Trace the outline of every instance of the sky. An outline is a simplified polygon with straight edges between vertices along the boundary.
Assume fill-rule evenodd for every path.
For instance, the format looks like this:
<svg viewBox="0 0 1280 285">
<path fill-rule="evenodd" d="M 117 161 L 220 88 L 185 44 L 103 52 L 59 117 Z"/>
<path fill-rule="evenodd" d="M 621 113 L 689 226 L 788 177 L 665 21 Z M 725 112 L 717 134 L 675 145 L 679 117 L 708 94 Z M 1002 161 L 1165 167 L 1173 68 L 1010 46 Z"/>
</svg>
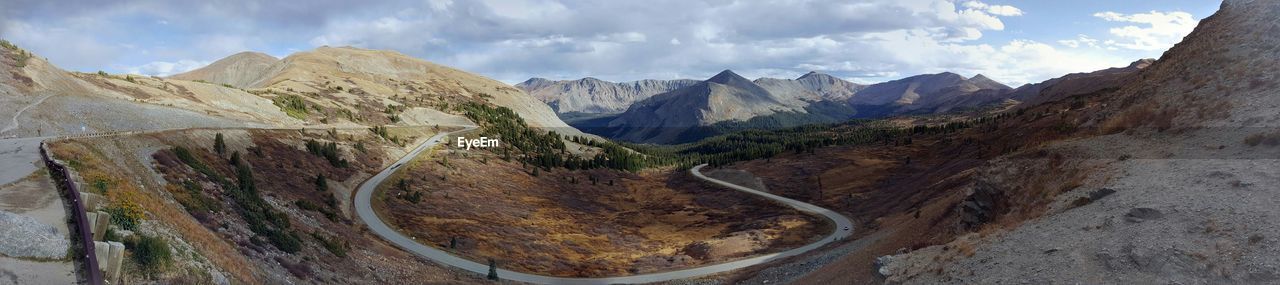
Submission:
<svg viewBox="0 0 1280 285">
<path fill-rule="evenodd" d="M 728 68 L 748 78 L 765 77 L 793 78 L 815 70 L 860 83 L 876 83 L 924 73 L 953 72 L 968 76 L 982 74 L 1012 86 L 1037 82 L 1066 74 L 1126 65 L 1140 58 L 1157 58 L 1218 8 L 1219 2 L 1200 0 L 1125 1 L 1101 0 L 1053 1 L 943 0 L 668 0 L 484 0 L 374 1 L 300 0 L 253 1 L 245 0 L 93 0 L 0 0 L 0 37 L 42 56 L 64 69 L 165 76 L 191 70 L 241 51 L 259 51 L 279 57 L 325 45 L 392 50 L 511 83 L 534 77 L 565 79 L 592 77 L 616 81 L 687 78 L 704 79 Z"/>
</svg>

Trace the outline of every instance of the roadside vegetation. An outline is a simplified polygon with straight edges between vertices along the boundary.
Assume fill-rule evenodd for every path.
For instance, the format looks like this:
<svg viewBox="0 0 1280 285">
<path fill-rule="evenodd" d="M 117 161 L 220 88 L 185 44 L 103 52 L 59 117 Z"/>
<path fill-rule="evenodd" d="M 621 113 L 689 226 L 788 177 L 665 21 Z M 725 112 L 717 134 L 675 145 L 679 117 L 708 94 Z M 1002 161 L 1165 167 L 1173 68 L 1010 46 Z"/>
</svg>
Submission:
<svg viewBox="0 0 1280 285">
<path fill-rule="evenodd" d="M 309 112 L 304 99 L 300 96 L 289 94 L 279 95 L 273 99 L 273 103 L 289 116 L 295 118 L 302 120 L 306 119 Z"/>
<path fill-rule="evenodd" d="M 282 251 L 289 253 L 295 253 L 301 249 L 301 241 L 296 233 L 292 230 L 287 216 L 275 209 L 264 201 L 258 192 L 254 181 L 252 168 L 237 156 L 235 160 L 229 161 L 235 170 L 236 183 L 232 182 L 211 168 L 189 150 L 183 147 L 177 147 L 172 150 L 179 160 L 222 187 L 223 191 L 229 195 L 236 204 L 238 212 L 249 225 L 250 230 L 262 237 Z"/>
<path fill-rule="evenodd" d="M 143 274 L 151 278 L 168 269 L 173 264 L 173 256 L 168 242 L 160 237 L 142 234 L 135 234 L 124 240 L 125 247 L 129 250 L 131 258 L 138 264 Z"/>
</svg>

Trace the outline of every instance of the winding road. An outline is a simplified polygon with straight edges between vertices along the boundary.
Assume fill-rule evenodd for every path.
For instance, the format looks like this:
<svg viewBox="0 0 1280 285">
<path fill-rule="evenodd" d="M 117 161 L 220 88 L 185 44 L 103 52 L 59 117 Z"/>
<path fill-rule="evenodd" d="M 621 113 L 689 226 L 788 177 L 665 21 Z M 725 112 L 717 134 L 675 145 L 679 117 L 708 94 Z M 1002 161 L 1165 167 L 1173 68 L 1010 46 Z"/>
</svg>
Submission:
<svg viewBox="0 0 1280 285">
<path fill-rule="evenodd" d="M 819 241 L 791 250 L 727 262 L 692 268 L 670 271 L 626 276 L 594 278 L 578 278 L 547 276 L 497 269 L 497 275 L 503 279 L 522 282 L 541 284 L 629 284 L 658 282 L 704 276 L 761 264 L 801 254 L 818 248 L 835 241 L 848 237 L 851 233 L 852 223 L 848 218 L 833 211 L 818 206 L 706 177 L 699 170 L 707 165 L 703 164 L 690 169 L 690 173 L 699 178 L 721 186 L 767 198 L 805 212 L 821 215 L 831 220 L 835 224 L 834 232 Z M 409 162 L 423 151 L 444 142 L 444 138 L 452 134 L 473 130 L 474 126 L 463 130 L 438 134 L 427 140 L 400 159 L 359 186 L 355 198 L 356 211 L 361 220 L 376 234 L 388 241 L 414 254 L 433 261 L 484 275 L 488 273 L 488 265 L 472 261 L 452 254 L 446 251 L 422 244 L 393 229 L 377 216 L 370 203 L 376 188 L 402 165 Z"/>
</svg>

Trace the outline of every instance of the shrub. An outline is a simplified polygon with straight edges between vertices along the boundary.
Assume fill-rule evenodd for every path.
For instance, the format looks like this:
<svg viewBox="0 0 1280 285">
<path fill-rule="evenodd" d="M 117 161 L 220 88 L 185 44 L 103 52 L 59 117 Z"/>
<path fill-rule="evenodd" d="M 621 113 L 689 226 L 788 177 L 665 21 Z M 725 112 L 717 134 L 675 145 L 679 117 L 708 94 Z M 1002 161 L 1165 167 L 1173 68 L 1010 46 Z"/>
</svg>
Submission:
<svg viewBox="0 0 1280 285">
<path fill-rule="evenodd" d="M 126 247 L 131 249 L 133 260 L 138 263 L 145 273 L 151 276 L 163 271 L 172 263 L 172 254 L 168 242 L 161 238 L 141 234 L 137 234 L 126 241 Z"/>
<path fill-rule="evenodd" d="M 326 237 L 318 232 L 310 234 L 327 250 L 333 254 L 338 257 L 347 257 L 347 251 L 349 247 L 349 243 L 345 241 L 341 241 L 337 238 Z"/>
<path fill-rule="evenodd" d="M 302 97 L 290 94 L 288 95 L 281 95 L 273 99 L 273 103 L 288 115 L 298 119 L 305 119 L 308 113 L 306 104 Z"/>
<path fill-rule="evenodd" d="M 349 166 L 349 164 L 346 160 L 341 158 L 337 146 L 336 142 L 322 143 L 308 139 L 306 142 L 306 147 L 309 153 L 319 156 L 324 157 L 332 166 L 345 168 Z"/>
<path fill-rule="evenodd" d="M 144 212 L 141 206 L 129 200 L 121 200 L 113 203 L 104 210 L 111 215 L 110 219 L 111 223 L 116 225 L 125 230 L 136 230 L 144 216 Z"/>
<path fill-rule="evenodd" d="M 108 181 L 104 179 L 100 178 L 93 180 L 93 188 L 97 193 L 102 194 L 106 194 L 109 186 Z"/>
<path fill-rule="evenodd" d="M 324 215 L 328 220 L 337 222 L 337 214 L 328 208 L 323 208 L 309 201 L 305 200 L 296 200 L 295 205 L 299 208 L 305 210 L 318 212 Z"/>
<path fill-rule="evenodd" d="M 188 180 L 184 182 L 181 189 L 173 189 L 171 192 L 176 200 L 189 212 L 194 213 L 211 213 L 221 211 L 221 206 L 218 201 L 204 194 L 201 186 L 196 182 Z"/>
<path fill-rule="evenodd" d="M 1275 146 L 1280 145 L 1280 133 L 1261 133 L 1257 134 L 1251 135 L 1245 138 L 1244 143 L 1252 147 L 1262 145 L 1271 146 Z"/>
</svg>

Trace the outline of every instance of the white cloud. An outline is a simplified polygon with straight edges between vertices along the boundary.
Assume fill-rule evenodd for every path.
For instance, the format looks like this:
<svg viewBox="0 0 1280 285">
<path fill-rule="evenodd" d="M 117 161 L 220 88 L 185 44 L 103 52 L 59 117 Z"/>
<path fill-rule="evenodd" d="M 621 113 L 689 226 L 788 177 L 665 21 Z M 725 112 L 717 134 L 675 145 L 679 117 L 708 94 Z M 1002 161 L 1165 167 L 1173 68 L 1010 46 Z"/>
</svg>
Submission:
<svg viewBox="0 0 1280 285">
<path fill-rule="evenodd" d="M 815 69 L 861 82 L 880 81 L 913 74 L 952 71 L 968 75 L 980 73 L 1014 84 L 1129 62 L 1104 56 L 1106 49 L 1139 42 L 1133 39 L 1096 35 L 1059 41 L 991 41 L 983 34 L 1006 29 L 1006 18 L 1025 15 L 1018 7 L 971 0 L 861 0 L 747 1 L 697 0 L 589 1 L 578 0 L 376 1 L 357 5 L 335 0 L 257 2 L 249 0 L 227 0 L 232 4 L 214 5 L 188 0 L 106 6 L 123 8 L 60 10 L 56 17 L 34 14 L 12 19 L 31 22 L 23 33 L 13 33 L 14 26 L 0 19 L 0 35 L 9 38 L 22 34 L 16 42 L 43 47 L 36 52 L 75 65 L 72 69 L 93 71 L 109 65 L 130 73 L 164 75 L 182 72 L 236 52 L 253 49 L 275 53 L 310 49 L 310 45 L 349 45 L 374 49 L 389 49 L 514 83 L 533 76 L 572 78 L 590 76 L 616 80 L 651 78 L 702 78 L 727 68 L 749 76 L 799 74 Z M 176 31 L 178 35 L 149 39 L 129 35 L 150 28 Z M 1141 18 L 1134 15 L 1107 14 L 1105 18 L 1140 26 Z M 164 21 L 167 25 L 136 25 Z"/>
<path fill-rule="evenodd" d="M 1097 48 L 1099 40 L 1093 38 L 1083 34 L 1079 34 L 1076 39 L 1064 40 L 1059 40 L 1058 43 L 1065 46 L 1072 48 L 1086 47 Z"/>
<path fill-rule="evenodd" d="M 1135 50 L 1156 51 L 1168 49 L 1178 42 L 1195 28 L 1198 22 L 1191 14 L 1184 12 L 1166 12 L 1152 11 L 1148 13 L 1125 14 L 1109 11 L 1096 13 L 1092 16 L 1111 22 L 1119 22 L 1137 24 L 1112 28 L 1108 32 L 1118 40 L 1108 43 L 1109 46 Z"/>
<path fill-rule="evenodd" d="M 125 68 L 126 73 L 151 76 L 167 76 L 182 73 L 206 66 L 211 63 L 207 61 L 184 60 L 173 62 L 154 61 L 143 65 Z"/>
<path fill-rule="evenodd" d="M 968 76 L 983 74 L 1000 82 L 1014 86 L 1039 81 L 1069 73 L 1095 70 L 1125 65 L 1131 60 L 1096 52 L 1091 50 L 1058 49 L 1048 44 L 1030 40 L 1014 40 L 998 45 L 977 44 L 973 45 L 950 43 L 933 38 L 920 36 L 927 33 L 920 31 L 906 31 L 886 33 L 871 36 L 867 39 L 877 42 L 887 53 L 878 55 L 884 61 L 892 64 L 892 68 L 876 68 L 880 70 L 912 70 L 921 73 L 954 72 Z"/>
<path fill-rule="evenodd" d="M 975 10 L 982 11 L 989 14 L 999 16 L 1023 16 L 1023 11 L 1017 7 L 1006 5 L 993 5 L 978 1 L 969 1 L 964 3 L 964 7 Z"/>
</svg>

